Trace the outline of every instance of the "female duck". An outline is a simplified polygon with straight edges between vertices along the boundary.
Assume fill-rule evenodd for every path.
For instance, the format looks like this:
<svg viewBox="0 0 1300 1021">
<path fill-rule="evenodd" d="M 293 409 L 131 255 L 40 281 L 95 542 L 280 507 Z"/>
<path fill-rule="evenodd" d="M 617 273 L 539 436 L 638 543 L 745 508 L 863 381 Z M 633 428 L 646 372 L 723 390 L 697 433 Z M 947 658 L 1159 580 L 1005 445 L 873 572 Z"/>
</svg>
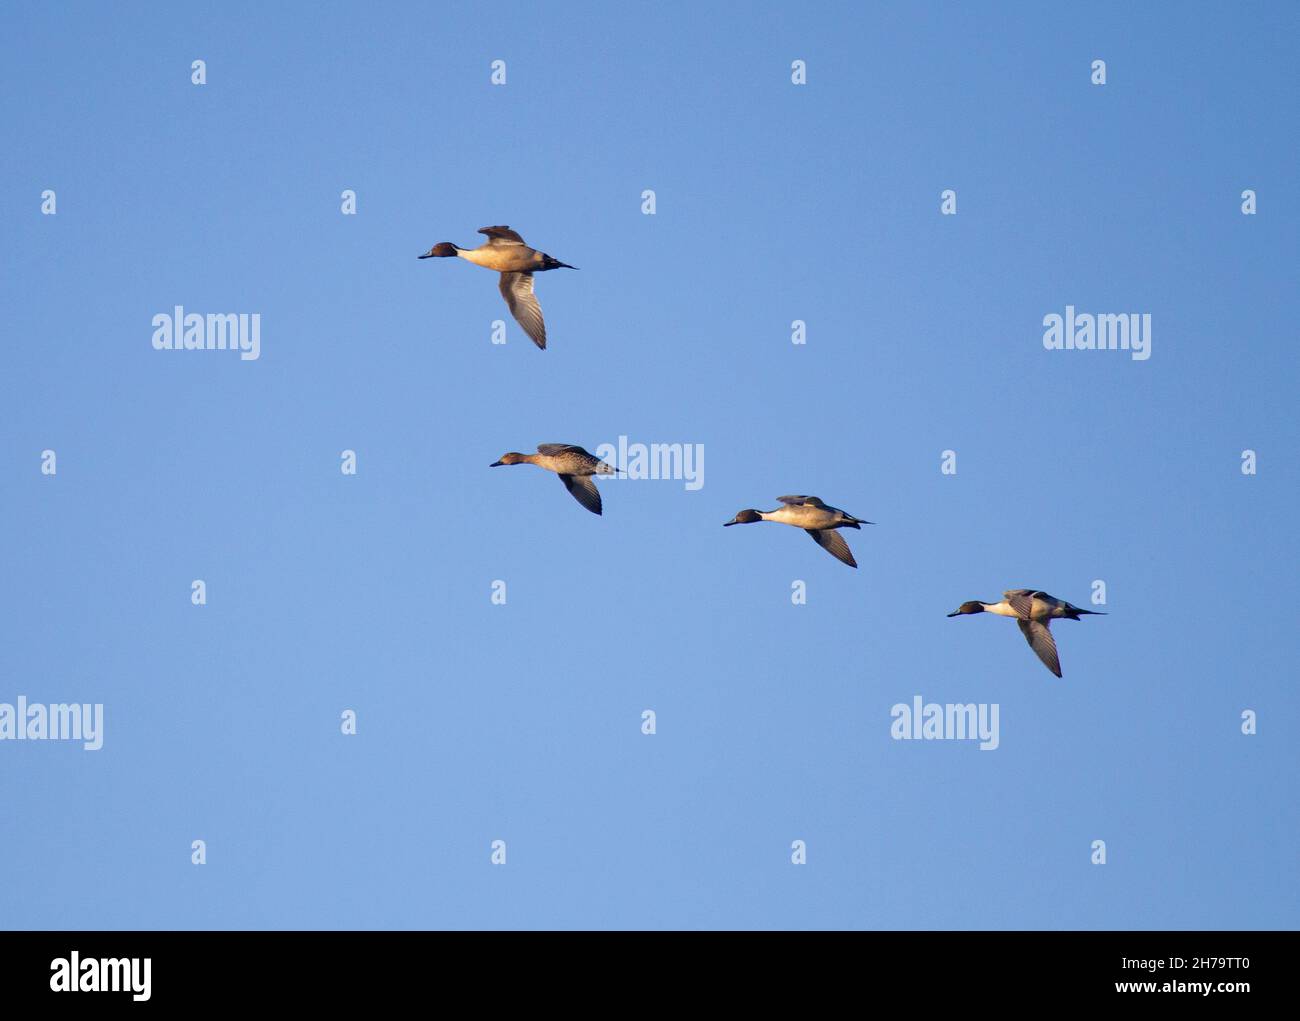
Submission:
<svg viewBox="0 0 1300 1021">
<path fill-rule="evenodd" d="M 537 454 L 526 454 L 515 452 L 506 453 L 489 467 L 519 464 L 532 464 L 558 474 L 566 489 L 585 508 L 597 515 L 602 515 L 602 499 L 591 476 L 615 474 L 617 470 L 577 445 L 548 443 L 538 445 Z"/>
<path fill-rule="evenodd" d="M 534 295 L 533 274 L 559 268 L 574 268 L 527 246 L 520 235 L 506 226 L 491 226 L 478 230 L 489 239 L 477 249 L 462 249 L 450 242 L 439 243 L 418 258 L 443 257 L 457 257 L 500 273 L 499 289 L 513 317 L 540 349 L 546 349 L 546 331 L 541 309 Z"/>
</svg>

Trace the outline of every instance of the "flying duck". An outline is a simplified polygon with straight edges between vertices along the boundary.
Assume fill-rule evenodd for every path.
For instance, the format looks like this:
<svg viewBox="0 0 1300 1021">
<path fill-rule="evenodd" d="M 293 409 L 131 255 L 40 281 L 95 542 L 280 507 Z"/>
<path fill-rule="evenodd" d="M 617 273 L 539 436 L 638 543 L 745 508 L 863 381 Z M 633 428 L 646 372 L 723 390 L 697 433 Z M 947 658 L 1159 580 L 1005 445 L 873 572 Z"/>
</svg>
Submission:
<svg viewBox="0 0 1300 1021">
<path fill-rule="evenodd" d="M 500 273 L 499 289 L 513 317 L 540 349 L 546 349 L 546 330 L 540 306 L 534 294 L 533 273 L 562 268 L 575 268 L 527 246 L 519 234 L 506 225 L 483 227 L 478 231 L 489 239 L 477 249 L 463 249 L 448 241 L 436 244 L 419 259 L 435 257 L 458 257 L 474 264 Z"/>
<path fill-rule="evenodd" d="M 1056 677 L 1062 677 L 1055 639 L 1050 630 L 1050 619 L 1057 618 L 1080 620 L 1082 615 L 1106 615 L 1101 612 L 1082 609 L 1039 590 L 1029 589 L 1005 590 L 1003 600 L 996 603 L 969 601 L 962 603 L 949 617 L 986 612 L 1016 619 L 1022 633 L 1037 656 Z"/>
<path fill-rule="evenodd" d="M 846 541 L 835 529 L 843 527 L 860 528 L 861 524 L 873 524 L 826 504 L 819 497 L 802 495 L 789 495 L 776 498 L 784 506 L 772 511 L 740 510 L 731 521 L 724 523 L 724 528 L 732 525 L 769 521 L 785 524 L 804 529 L 817 544 L 843 563 L 854 568 L 858 566 Z"/>
<path fill-rule="evenodd" d="M 568 444 L 546 443 L 538 445 L 536 454 L 526 454 L 515 452 L 507 452 L 497 461 L 492 463 L 490 467 L 519 464 L 532 464 L 558 474 L 566 489 L 586 509 L 597 515 L 602 515 L 602 499 L 591 476 L 616 474 L 617 470 L 579 446 Z"/>
</svg>

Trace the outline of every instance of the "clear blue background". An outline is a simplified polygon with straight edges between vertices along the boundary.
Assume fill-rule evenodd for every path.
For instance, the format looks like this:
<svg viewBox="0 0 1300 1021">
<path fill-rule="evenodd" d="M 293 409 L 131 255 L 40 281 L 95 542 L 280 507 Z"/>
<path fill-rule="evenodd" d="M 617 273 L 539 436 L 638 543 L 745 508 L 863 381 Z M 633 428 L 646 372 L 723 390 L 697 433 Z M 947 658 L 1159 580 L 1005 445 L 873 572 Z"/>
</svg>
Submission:
<svg viewBox="0 0 1300 1021">
<path fill-rule="evenodd" d="M 0 743 L 0 924 L 16 927 L 1296 927 L 1297 903 L 1296 254 L 1296 4 L 753 5 L 430 5 L 6 6 L 0 41 L 3 357 L 0 700 L 104 702 L 105 746 Z M 703 443 L 706 483 L 608 481 L 598 519 L 535 468 L 488 469 L 499 454 L 544 442 L 613 443 Z M 488 272 L 417 254 L 500 222 L 580 270 L 537 278 L 552 347 L 538 353 L 511 320 L 504 347 L 488 340 L 504 309 Z M 1108 583 L 1110 615 L 1056 626 L 1065 679 L 1051 677 L 1007 620 L 944 618 L 960 601 L 1032 585 L 1087 606 L 1094 578 Z M 808 492 L 879 524 L 847 535 L 862 569 L 849 571 L 788 527 L 720 528 L 737 510 Z M 1001 704 L 1001 747 L 891 741 L 889 707 L 914 697 Z M 192 311 L 262 313 L 262 357 L 153 351 L 151 317 L 178 303 Z M 1065 309 L 1153 314 L 1153 356 L 1043 350 L 1041 317 Z M 944 188 L 958 191 L 958 216 L 938 214 Z M 42 449 L 57 450 L 58 476 L 39 474 Z M 1258 450 L 1259 475 L 1241 475 L 1242 449 Z M 343 709 L 358 711 L 359 735 L 339 734 Z M 509 842 L 505 868 L 488 863 L 492 840 Z M 1239 733 L 1243 708 L 1259 713 L 1258 736 Z M 1109 84 L 1089 84 L 1092 59 L 1107 60 Z M 193 578 L 207 580 L 208 606 L 190 605 Z M 808 85 L 790 85 L 791 60 L 807 60 Z M 1244 188 L 1258 190 L 1259 215 L 1240 214 Z M 808 865 L 789 864 L 793 839 L 808 841 Z M 958 451 L 958 475 L 939 473 L 942 450 Z M 658 735 L 640 734 L 642 709 L 658 712 Z M 39 214 L 44 188 L 58 192 L 57 216 Z M 489 603 L 492 580 L 508 582 L 508 605 Z M 494 59 L 507 60 L 508 85 L 489 84 Z M 359 452 L 356 478 L 338 471 L 347 448 Z M 642 189 L 657 191 L 658 215 L 641 215 Z M 1107 841 L 1109 864 L 1090 864 L 1092 840 Z M 189 863 L 193 839 L 207 841 L 208 865 Z M 202 58 L 209 84 L 190 85 L 190 61 Z M 807 321 L 807 346 L 790 344 L 792 320 Z M 792 580 L 807 581 L 808 605 L 791 605 Z M 338 211 L 346 188 L 358 193 L 358 216 Z"/>
</svg>

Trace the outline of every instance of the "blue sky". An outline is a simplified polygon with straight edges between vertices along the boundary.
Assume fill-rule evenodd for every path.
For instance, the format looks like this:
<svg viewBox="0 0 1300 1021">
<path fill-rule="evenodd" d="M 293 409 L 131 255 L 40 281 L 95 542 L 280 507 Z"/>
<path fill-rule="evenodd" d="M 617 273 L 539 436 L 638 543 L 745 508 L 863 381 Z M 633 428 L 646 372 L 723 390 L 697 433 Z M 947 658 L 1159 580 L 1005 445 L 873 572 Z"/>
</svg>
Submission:
<svg viewBox="0 0 1300 1021">
<path fill-rule="evenodd" d="M 17 928 L 418 927 L 1295 928 L 1297 898 L 1296 473 L 1296 7 L 1292 4 L 752 5 L 611 5 L 10 6 L 0 38 L 5 368 L 0 384 L 4 534 L 0 700 L 104 703 L 105 745 L 0 741 L 0 925 Z M 605 516 L 590 516 L 536 468 L 487 468 L 505 450 L 618 441 L 702 444 L 704 487 L 652 480 L 604 482 Z M 437 240 L 471 245 L 484 224 L 512 224 L 531 244 L 581 268 L 537 277 L 551 348 L 539 353 L 510 320 L 505 345 L 490 344 L 491 321 L 507 317 L 491 275 L 459 261 L 415 259 Z M 1008 620 L 945 617 L 959 602 L 1031 585 L 1086 606 L 1100 578 L 1110 615 L 1056 625 L 1065 678 L 1044 671 Z M 847 570 L 789 527 L 721 528 L 737 510 L 811 492 L 877 525 L 847 534 L 861 569 Z M 153 350 L 151 317 L 174 307 L 261 314 L 261 357 Z M 1000 706 L 1000 746 L 891 740 L 891 706 L 914 698 Z M 1152 314 L 1152 354 L 1044 350 L 1042 319 L 1066 309 Z M 942 190 L 957 191 L 958 215 L 939 215 Z M 357 192 L 357 216 L 340 215 L 342 190 Z M 1258 215 L 1241 215 L 1242 190 L 1257 191 Z M 342 710 L 358 713 L 358 734 L 340 734 Z M 357 475 L 339 472 L 342 450 L 357 451 Z"/>
</svg>

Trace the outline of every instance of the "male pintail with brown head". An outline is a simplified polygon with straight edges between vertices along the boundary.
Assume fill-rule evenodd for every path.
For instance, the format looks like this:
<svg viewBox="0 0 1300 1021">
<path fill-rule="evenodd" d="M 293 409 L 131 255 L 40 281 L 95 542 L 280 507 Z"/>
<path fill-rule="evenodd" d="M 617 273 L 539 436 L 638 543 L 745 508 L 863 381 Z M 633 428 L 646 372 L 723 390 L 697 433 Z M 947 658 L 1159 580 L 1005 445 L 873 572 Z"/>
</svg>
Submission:
<svg viewBox="0 0 1300 1021">
<path fill-rule="evenodd" d="M 527 246 L 520 235 L 506 226 L 491 226 L 478 230 L 489 239 L 477 249 L 463 249 L 450 242 L 437 243 L 419 259 L 457 257 L 500 273 L 499 289 L 513 317 L 540 349 L 546 349 L 546 331 L 541 309 L 534 294 L 533 274 L 560 268 L 576 268 Z"/>
<path fill-rule="evenodd" d="M 773 511 L 759 511 L 751 508 L 739 511 L 731 521 L 724 523 L 724 527 L 733 525 L 770 521 L 802 528 L 824 549 L 843 563 L 854 568 L 858 566 L 847 543 L 836 530 L 845 527 L 860 529 L 861 524 L 873 524 L 822 502 L 817 496 L 789 495 L 777 498 L 783 506 Z"/>
<path fill-rule="evenodd" d="M 1039 590 L 1029 589 L 1018 589 L 1004 591 L 1004 599 L 996 604 L 973 600 L 964 602 L 947 617 L 978 614 L 984 612 L 1015 619 L 1032 650 L 1055 676 L 1061 677 L 1062 673 L 1054 637 L 1050 630 L 1050 619 L 1080 620 L 1082 615 L 1106 615 L 1102 612 L 1082 609 Z"/>
</svg>

